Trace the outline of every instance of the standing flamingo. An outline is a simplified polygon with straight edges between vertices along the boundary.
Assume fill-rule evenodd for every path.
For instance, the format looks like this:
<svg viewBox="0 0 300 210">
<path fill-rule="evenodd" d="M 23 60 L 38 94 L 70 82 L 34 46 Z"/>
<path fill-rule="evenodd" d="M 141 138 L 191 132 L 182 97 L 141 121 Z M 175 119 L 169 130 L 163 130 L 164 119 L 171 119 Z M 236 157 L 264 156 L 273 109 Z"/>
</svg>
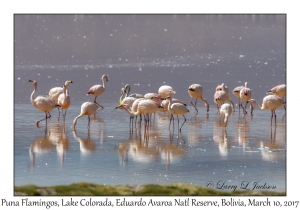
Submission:
<svg viewBox="0 0 300 210">
<path fill-rule="evenodd" d="M 230 102 L 232 106 L 232 110 L 234 111 L 234 105 L 233 101 L 229 98 L 229 90 L 227 86 L 226 87 L 224 83 L 222 83 L 222 84 L 217 86 L 216 89 L 216 91 L 220 91 L 221 90 L 225 91 L 226 95 L 226 100 Z"/>
<path fill-rule="evenodd" d="M 267 109 L 271 110 L 272 114 L 271 119 L 271 127 L 272 125 L 272 121 L 273 115 L 275 118 L 275 126 L 276 124 L 276 115 L 275 110 L 279 108 L 283 105 L 285 104 L 283 98 L 273 95 L 269 95 L 265 97 L 264 97 L 262 105 L 262 107 L 260 107 L 258 103 L 253 99 L 251 99 L 248 101 L 250 104 L 255 103 L 257 105 L 258 109 L 262 111 Z"/>
<path fill-rule="evenodd" d="M 286 97 L 286 85 L 284 84 L 280 84 L 282 85 L 278 85 L 272 88 L 272 89 L 267 92 L 267 94 L 274 95 L 281 97 Z M 286 107 L 284 103 L 284 107 L 286 111 Z"/>
<path fill-rule="evenodd" d="M 224 118 L 224 127 L 226 127 L 227 126 L 228 118 L 231 114 L 232 116 L 233 109 L 232 111 L 232 106 L 230 104 L 226 103 L 224 103 L 220 108 L 220 113 Z"/>
<path fill-rule="evenodd" d="M 244 86 L 239 86 L 233 89 L 233 93 L 239 100 L 239 111 L 240 113 L 240 108 L 242 104 L 241 105 L 240 92 L 242 88 L 243 90 Z"/>
<path fill-rule="evenodd" d="M 95 85 L 90 88 L 87 94 L 88 95 L 95 96 L 94 103 L 95 103 L 104 109 L 104 107 L 97 103 L 96 100 L 97 97 L 104 93 L 106 87 L 105 85 L 105 81 L 108 81 L 108 77 L 104 74 L 102 77 L 102 84 L 104 85 Z"/>
<path fill-rule="evenodd" d="M 130 89 L 130 85 L 128 84 L 126 84 L 124 88 L 125 94 L 126 92 L 126 97 L 131 96 L 129 97 L 139 98 L 143 98 L 143 95 L 135 93 L 134 93 L 130 95 L 129 96 Z"/>
<path fill-rule="evenodd" d="M 81 107 L 81 113 L 75 118 L 73 122 L 73 126 L 74 130 L 76 129 L 76 125 L 78 118 L 79 118 L 85 115 L 88 115 L 88 129 L 90 125 L 90 115 L 94 114 L 97 111 L 98 107 L 96 104 L 97 103 L 89 102 L 84 102 Z"/>
<path fill-rule="evenodd" d="M 69 93 L 66 85 L 64 85 L 63 89 L 63 93 L 59 95 L 58 100 L 57 104 L 58 103 L 62 109 L 63 116 L 66 116 L 66 111 L 69 107 L 71 103 Z M 63 110 L 65 110 L 65 114 L 64 115 Z M 73 83 L 71 80 L 70 83 Z"/>
<path fill-rule="evenodd" d="M 167 97 L 172 95 L 176 93 L 171 86 L 165 85 L 161 86 L 158 90 L 158 92 L 159 96 L 167 98 L 165 97 Z"/>
<path fill-rule="evenodd" d="M 189 109 L 188 111 L 187 107 L 180 103 L 173 103 L 172 99 L 173 98 L 169 96 L 167 99 L 169 102 L 168 106 L 168 110 L 171 114 L 170 122 L 169 127 L 170 128 L 172 117 L 174 121 L 174 119 L 173 115 L 177 115 L 178 125 L 178 129 L 179 127 L 179 120 L 178 115 L 182 115 L 184 117 L 184 121 L 182 125 L 179 130 L 181 133 L 181 129 L 186 121 L 186 119 L 184 115 L 185 114 L 189 112 Z"/>
<path fill-rule="evenodd" d="M 191 103 L 195 108 L 197 113 L 198 113 L 198 109 L 196 107 L 197 99 L 199 98 L 200 100 L 205 102 L 205 106 L 207 109 L 207 113 L 209 110 L 209 105 L 207 101 L 202 97 L 203 89 L 201 85 L 197 84 L 193 84 L 189 87 L 188 92 L 191 98 Z M 195 104 L 193 104 L 192 99 L 196 97 Z"/>
<path fill-rule="evenodd" d="M 45 119 L 47 124 L 47 118 L 49 118 L 51 117 L 50 112 L 55 108 L 60 106 L 56 104 L 55 101 L 48 97 L 42 96 L 38 96 L 35 98 L 34 99 L 34 95 L 37 89 L 37 82 L 34 80 L 28 80 L 33 84 L 34 88 L 34 89 L 31 95 L 30 100 L 33 106 L 42 111 L 45 112 L 46 116 L 45 118 L 36 122 L 37 127 L 39 123 L 39 122 Z M 49 113 L 49 117 L 48 115 Z"/>
<path fill-rule="evenodd" d="M 55 87 L 50 89 L 48 94 L 50 99 L 54 100 L 56 103 L 58 100 L 59 95 L 63 93 L 63 88 L 64 86 L 68 87 L 69 84 L 74 83 L 70 80 L 66 80 L 68 81 L 65 81 L 65 83 L 63 87 Z M 58 111 L 60 115 L 60 110 L 58 106 Z"/>
</svg>

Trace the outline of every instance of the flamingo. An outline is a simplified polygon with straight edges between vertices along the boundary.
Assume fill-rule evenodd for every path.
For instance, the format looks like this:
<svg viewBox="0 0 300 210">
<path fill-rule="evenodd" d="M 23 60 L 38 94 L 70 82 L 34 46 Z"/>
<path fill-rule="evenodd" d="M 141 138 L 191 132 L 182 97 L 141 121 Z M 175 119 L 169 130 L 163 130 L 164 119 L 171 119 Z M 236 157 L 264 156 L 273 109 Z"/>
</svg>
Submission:
<svg viewBox="0 0 300 210">
<path fill-rule="evenodd" d="M 84 102 L 81 107 L 81 113 L 75 118 L 73 122 L 73 127 L 75 131 L 76 127 L 76 126 L 78 118 L 79 118 L 85 115 L 88 115 L 88 129 L 90 125 L 90 115 L 94 114 L 97 111 L 98 107 L 96 103 L 90 102 Z"/>
<path fill-rule="evenodd" d="M 239 100 L 239 113 L 240 111 L 241 104 L 240 93 L 241 89 L 245 88 L 243 87 L 245 86 L 239 86 L 233 89 L 233 93 Z"/>
<path fill-rule="evenodd" d="M 271 110 L 272 114 L 271 119 L 271 124 L 272 126 L 272 121 L 273 115 L 275 118 L 275 126 L 276 124 L 276 115 L 275 110 L 279 108 L 283 105 L 285 104 L 283 98 L 273 95 L 269 95 L 265 97 L 264 97 L 262 105 L 262 107 L 260 107 L 258 103 L 253 99 L 248 100 L 248 101 L 250 104 L 255 103 L 257 105 L 258 109 L 262 111 L 267 109 Z"/>
<path fill-rule="evenodd" d="M 97 97 L 104 93 L 106 87 L 105 85 L 105 81 L 108 81 L 108 79 L 107 75 L 104 74 L 102 77 L 102 84 L 104 85 L 95 85 L 90 88 L 87 94 L 88 95 L 95 96 L 94 103 L 95 103 L 101 107 L 103 111 L 104 107 L 97 103 L 96 100 Z"/>
<path fill-rule="evenodd" d="M 232 115 L 233 110 L 231 105 L 227 103 L 224 103 L 220 108 L 220 113 L 224 118 L 224 127 L 226 127 L 227 126 L 228 118 L 231 114 Z"/>
<path fill-rule="evenodd" d="M 186 119 L 184 115 L 190 111 L 187 108 L 187 107 L 180 103 L 173 103 L 172 99 L 173 98 L 169 96 L 166 100 L 170 101 L 169 102 L 168 106 L 168 110 L 171 114 L 170 122 L 169 127 L 170 128 L 172 117 L 174 121 L 174 119 L 173 115 L 177 115 L 178 125 L 178 129 L 179 127 L 179 120 L 178 115 L 182 115 L 184 118 L 185 119 L 182 125 L 179 130 L 181 133 L 181 129 L 186 121 Z"/>
<path fill-rule="evenodd" d="M 219 106 L 223 105 L 226 99 L 226 92 L 222 90 L 220 91 L 215 92 L 214 97 L 214 101 L 217 105 L 217 109 L 219 112 Z"/>
<path fill-rule="evenodd" d="M 50 89 L 48 94 L 50 98 L 51 99 L 55 101 L 56 103 L 58 100 L 59 95 L 63 93 L 63 88 L 64 86 L 68 87 L 69 84 L 74 83 L 70 80 L 66 80 L 68 81 L 65 81 L 65 83 L 63 87 L 55 87 Z M 60 115 L 60 110 L 58 107 L 58 109 Z"/>
<path fill-rule="evenodd" d="M 130 106 L 127 104 L 124 105 L 125 110 L 126 109 L 132 114 L 136 116 L 143 114 L 146 114 L 147 116 L 147 120 L 145 116 L 145 119 L 146 123 L 149 122 L 149 114 L 151 114 L 157 111 L 162 111 L 164 110 L 163 107 L 158 104 L 152 100 L 150 99 L 143 99 L 145 100 L 141 100 L 138 104 L 137 110 L 136 112 L 132 110 Z"/>
<path fill-rule="evenodd" d="M 158 90 L 158 92 L 159 96 L 167 98 L 165 97 L 167 97 L 172 95 L 176 93 L 171 86 L 165 85 L 161 86 Z"/>
<path fill-rule="evenodd" d="M 285 97 L 286 95 L 286 85 L 284 84 L 280 84 L 282 85 L 278 85 L 274 87 L 267 92 L 267 94 L 274 95 L 281 97 Z M 286 111 L 286 107 L 284 103 L 284 107 Z"/>
<path fill-rule="evenodd" d="M 133 97 L 137 99 L 138 98 L 143 98 L 144 96 L 140 94 L 134 93 L 130 95 L 129 95 L 130 89 L 130 85 L 128 84 L 126 84 L 124 88 L 126 88 L 124 90 L 126 94 L 126 97 L 128 97 L 128 95 L 131 97 Z"/>
<path fill-rule="evenodd" d="M 209 105 L 207 101 L 207 100 L 202 97 L 203 89 L 201 85 L 197 84 L 193 84 L 189 87 L 188 92 L 191 98 L 191 103 L 195 108 L 197 113 L 198 113 L 198 109 L 196 108 L 196 104 L 198 97 L 201 101 L 205 102 L 205 106 L 207 109 L 207 113 L 209 110 Z M 192 99 L 196 97 L 195 104 L 193 104 Z"/>
<path fill-rule="evenodd" d="M 39 123 L 39 122 L 45 119 L 47 124 L 47 119 L 51 117 L 50 113 L 54 108 L 59 107 L 61 106 L 57 105 L 55 101 L 48 97 L 42 96 L 38 96 L 35 98 L 34 99 L 34 95 L 37 89 L 37 82 L 34 80 L 28 80 L 33 84 L 34 88 L 34 89 L 31 95 L 30 100 L 33 106 L 42 111 L 45 112 L 46 116 L 45 118 L 36 122 L 37 127 Z M 49 117 L 48 115 L 49 113 Z"/>
<path fill-rule="evenodd" d="M 221 90 L 225 91 L 226 95 L 226 100 L 230 102 L 232 106 L 232 110 L 234 111 L 234 105 L 233 101 L 229 98 L 229 90 L 227 86 L 226 87 L 224 83 L 222 83 L 222 84 L 217 86 L 216 89 L 216 91 L 220 91 Z"/>
<path fill-rule="evenodd" d="M 248 84 L 246 81 L 245 86 L 245 87 L 240 90 L 240 97 L 242 101 L 246 101 L 245 107 L 244 108 L 241 101 L 241 106 L 243 109 L 244 114 L 247 114 L 246 108 L 248 100 L 252 99 L 251 98 L 252 92 L 250 88 L 248 88 Z M 252 116 L 253 108 L 253 107 L 251 103 L 250 104 L 250 108 L 251 114 Z"/>
<path fill-rule="evenodd" d="M 71 102 L 70 99 L 69 93 L 67 89 L 67 87 L 65 84 L 63 88 L 63 93 L 59 95 L 58 100 L 58 106 L 59 104 L 62 109 L 62 113 L 65 108 L 65 114 L 62 115 L 64 116 L 66 115 L 66 111 L 69 107 Z M 71 80 L 70 83 L 73 83 Z"/>
</svg>

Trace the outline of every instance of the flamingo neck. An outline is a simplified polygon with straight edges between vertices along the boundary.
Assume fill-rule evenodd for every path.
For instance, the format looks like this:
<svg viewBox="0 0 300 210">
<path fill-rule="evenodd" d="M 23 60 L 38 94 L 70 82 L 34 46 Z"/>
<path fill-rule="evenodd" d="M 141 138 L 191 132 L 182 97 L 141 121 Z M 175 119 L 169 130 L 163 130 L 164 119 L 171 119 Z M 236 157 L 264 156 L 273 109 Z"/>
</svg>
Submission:
<svg viewBox="0 0 300 210">
<path fill-rule="evenodd" d="M 78 115 L 74 120 L 73 122 L 74 130 L 77 123 L 78 118 L 82 117 L 84 115 L 85 114 L 81 112 L 80 115 Z"/>
<path fill-rule="evenodd" d="M 172 102 L 172 98 L 169 98 L 168 107 L 168 111 L 171 111 L 172 110 L 171 106 Z"/>
<path fill-rule="evenodd" d="M 264 103 L 261 108 L 258 103 L 256 101 L 254 102 L 260 111 L 266 110 L 265 105 L 264 107 Z"/>
<path fill-rule="evenodd" d="M 123 93 L 120 98 L 120 105 L 122 105 L 124 97 L 125 97 L 125 93 Z"/>
<path fill-rule="evenodd" d="M 34 88 L 34 89 L 31 95 L 30 100 L 33 105 L 34 103 L 34 95 L 37 89 L 37 84 L 33 84 Z"/>
<path fill-rule="evenodd" d="M 130 90 L 130 86 L 127 86 L 128 92 L 126 93 L 126 97 L 128 97 Z"/>
<path fill-rule="evenodd" d="M 68 90 L 67 92 L 67 86 L 65 85 L 64 84 L 63 89 L 64 96 L 68 96 L 67 95 Z"/>
<path fill-rule="evenodd" d="M 103 87 L 105 90 L 106 86 L 105 83 L 106 85 L 104 77 L 104 75 L 102 78 Z"/>
</svg>

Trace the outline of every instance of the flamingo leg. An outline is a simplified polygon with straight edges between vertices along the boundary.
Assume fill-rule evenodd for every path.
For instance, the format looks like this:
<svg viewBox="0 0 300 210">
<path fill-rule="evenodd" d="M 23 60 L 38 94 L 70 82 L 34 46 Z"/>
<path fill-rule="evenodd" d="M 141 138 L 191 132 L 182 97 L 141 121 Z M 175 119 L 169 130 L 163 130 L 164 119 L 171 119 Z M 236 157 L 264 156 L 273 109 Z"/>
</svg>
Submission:
<svg viewBox="0 0 300 210">
<path fill-rule="evenodd" d="M 197 97 L 195 101 L 195 106 L 192 101 L 193 98 L 191 96 L 191 102 L 190 100 L 191 103 L 194 107 L 197 113 L 198 111 L 198 109 L 196 107 Z"/>
<path fill-rule="evenodd" d="M 88 114 L 88 130 L 90 127 L 90 116 Z"/>
<path fill-rule="evenodd" d="M 173 114 L 171 114 L 169 126 L 169 131 L 170 129 L 170 127 L 173 116 Z"/>
<path fill-rule="evenodd" d="M 184 121 L 181 127 L 180 126 L 180 131 L 181 133 L 181 129 L 186 121 L 186 119 L 184 115 L 183 114 L 184 120 Z"/>
<path fill-rule="evenodd" d="M 102 110 L 105 108 L 96 102 L 97 95 L 94 100 L 94 104 L 95 103 L 102 108 Z"/>
<path fill-rule="evenodd" d="M 178 126 L 178 131 L 179 129 L 179 119 L 177 114 Z"/>
</svg>

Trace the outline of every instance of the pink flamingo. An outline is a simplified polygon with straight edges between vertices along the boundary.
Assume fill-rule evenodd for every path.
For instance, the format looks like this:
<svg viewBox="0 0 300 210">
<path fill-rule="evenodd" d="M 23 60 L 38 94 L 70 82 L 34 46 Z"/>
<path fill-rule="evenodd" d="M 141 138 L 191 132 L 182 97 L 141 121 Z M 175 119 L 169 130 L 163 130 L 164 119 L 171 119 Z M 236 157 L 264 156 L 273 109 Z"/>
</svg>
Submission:
<svg viewBox="0 0 300 210">
<path fill-rule="evenodd" d="M 275 118 L 275 126 L 276 124 L 276 115 L 275 110 L 279 108 L 283 105 L 285 104 L 283 98 L 273 95 L 269 95 L 265 97 L 264 97 L 262 105 L 262 107 L 260 107 L 258 103 L 253 99 L 251 99 L 248 101 L 250 104 L 255 103 L 257 105 L 258 109 L 262 111 L 267 109 L 271 110 L 272 114 L 271 119 L 271 127 L 272 125 L 272 121 L 273 115 Z"/>
<path fill-rule="evenodd" d="M 286 97 L 286 85 L 284 84 L 280 84 L 282 85 L 278 85 L 274 87 L 266 93 L 268 94 L 278 96 L 284 98 L 282 97 Z M 286 111 L 286 107 L 284 103 L 284 107 Z"/>
<path fill-rule="evenodd" d="M 227 103 L 224 103 L 220 108 L 220 113 L 224 118 L 224 127 L 226 127 L 227 126 L 228 118 L 231 114 L 232 116 L 233 109 L 232 111 L 232 106 Z"/>
<path fill-rule="evenodd" d="M 34 89 L 31 95 L 30 100 L 33 106 L 42 111 L 45 112 L 46 116 L 45 118 L 36 122 L 37 128 L 39 123 L 39 122 L 45 119 L 47 124 L 47 119 L 51 117 L 50 113 L 54 108 L 59 107 L 61 106 L 57 105 L 55 101 L 48 97 L 42 96 L 38 96 L 35 98 L 34 99 L 34 95 L 37 89 L 37 82 L 34 80 L 28 80 L 33 84 L 34 88 Z M 49 113 L 49 117 L 48 115 Z"/>
<path fill-rule="evenodd" d="M 69 94 L 67 88 L 67 87 L 65 84 L 63 88 L 63 93 L 59 95 L 58 99 L 57 100 L 57 104 L 60 105 L 60 106 L 62 109 L 63 116 L 66 116 L 66 111 L 69 107 L 71 103 Z M 65 114 L 64 115 L 63 110 L 65 110 Z M 70 83 L 73 83 L 71 80 Z"/>
<path fill-rule="evenodd" d="M 205 103 L 205 107 L 207 108 L 207 113 L 209 110 L 209 105 L 207 101 L 207 100 L 202 97 L 203 93 L 203 89 L 201 85 L 197 84 L 193 84 L 189 87 L 188 92 L 191 98 L 191 103 L 195 108 L 197 113 L 198 113 L 198 109 L 196 107 L 197 100 L 198 98 Z M 195 98 L 196 98 L 195 103 L 194 105 L 192 99 Z"/>
<path fill-rule="evenodd" d="M 239 111 L 240 113 L 240 108 L 242 104 L 241 105 L 240 92 L 242 88 L 243 90 L 244 86 L 239 86 L 233 89 L 233 93 L 239 100 Z"/>
<path fill-rule="evenodd" d="M 55 87 L 50 89 L 48 94 L 50 99 L 55 100 L 53 101 L 58 102 L 58 97 L 64 92 L 63 89 L 64 86 L 68 87 L 69 84 L 74 83 L 70 80 L 66 80 L 68 81 L 65 81 L 65 83 L 63 87 Z M 58 106 L 58 111 L 60 116 L 60 110 Z"/>
<path fill-rule="evenodd" d="M 226 100 L 230 102 L 232 106 L 232 110 L 234 111 L 234 105 L 233 101 L 229 98 L 229 90 L 227 86 L 226 87 L 224 83 L 222 83 L 222 84 L 217 86 L 216 89 L 216 91 L 220 91 L 221 90 L 225 91 L 226 95 Z"/>
<path fill-rule="evenodd" d="M 73 127 L 75 131 L 76 127 L 76 126 L 78 118 L 83 117 L 81 116 L 87 115 L 88 117 L 88 129 L 90 125 L 90 115 L 94 114 L 97 111 L 98 107 L 96 103 L 90 102 L 84 102 L 81 107 L 81 113 L 75 118 L 73 122 Z"/>
<path fill-rule="evenodd" d="M 172 118 L 174 122 L 174 118 L 173 115 L 177 115 L 178 125 L 178 129 L 179 127 L 179 120 L 178 115 L 182 115 L 184 117 L 184 121 L 182 125 L 179 130 L 181 133 L 181 129 L 186 121 L 186 119 L 184 115 L 185 114 L 189 112 L 189 111 L 186 106 L 180 103 L 173 103 L 172 99 L 173 98 L 169 96 L 166 100 L 169 101 L 168 108 L 168 110 L 171 114 L 170 122 L 169 127 L 170 129 L 170 125 L 172 120 Z"/>
<path fill-rule="evenodd" d="M 94 96 L 95 96 L 94 103 L 95 103 L 104 109 L 104 107 L 97 103 L 96 100 L 97 97 L 104 93 L 106 87 L 105 85 L 105 81 L 108 81 L 108 77 L 104 74 L 102 77 L 102 84 L 104 85 L 95 85 L 90 88 L 87 94 L 87 95 Z"/>
<path fill-rule="evenodd" d="M 148 123 L 149 121 L 149 114 L 151 114 L 157 111 L 163 111 L 163 107 L 158 104 L 152 100 L 150 99 L 143 99 L 145 100 L 141 100 L 138 104 L 137 111 L 133 111 L 129 105 L 125 104 L 124 107 L 125 108 L 132 114 L 136 116 L 143 114 L 147 115 L 147 120 L 145 116 L 145 122 Z"/>
<path fill-rule="evenodd" d="M 176 93 L 171 86 L 165 85 L 161 86 L 158 90 L 158 92 L 159 96 L 167 98 L 165 97 L 167 97 L 172 95 Z"/>
<path fill-rule="evenodd" d="M 244 114 L 247 114 L 246 107 L 249 99 L 250 101 L 252 93 L 252 92 L 250 88 L 248 88 L 248 84 L 246 81 L 245 86 L 245 87 L 240 90 L 240 98 L 242 101 L 246 101 L 245 107 L 244 108 L 241 101 L 241 106 L 243 109 Z M 250 108 L 251 114 L 252 116 L 253 108 L 253 107 L 251 103 L 250 104 Z"/>
<path fill-rule="evenodd" d="M 219 108 L 223 103 L 224 105 L 224 103 L 226 99 L 226 92 L 222 90 L 215 92 L 214 97 L 214 101 L 217 105 L 217 109 L 219 112 Z"/>
</svg>

